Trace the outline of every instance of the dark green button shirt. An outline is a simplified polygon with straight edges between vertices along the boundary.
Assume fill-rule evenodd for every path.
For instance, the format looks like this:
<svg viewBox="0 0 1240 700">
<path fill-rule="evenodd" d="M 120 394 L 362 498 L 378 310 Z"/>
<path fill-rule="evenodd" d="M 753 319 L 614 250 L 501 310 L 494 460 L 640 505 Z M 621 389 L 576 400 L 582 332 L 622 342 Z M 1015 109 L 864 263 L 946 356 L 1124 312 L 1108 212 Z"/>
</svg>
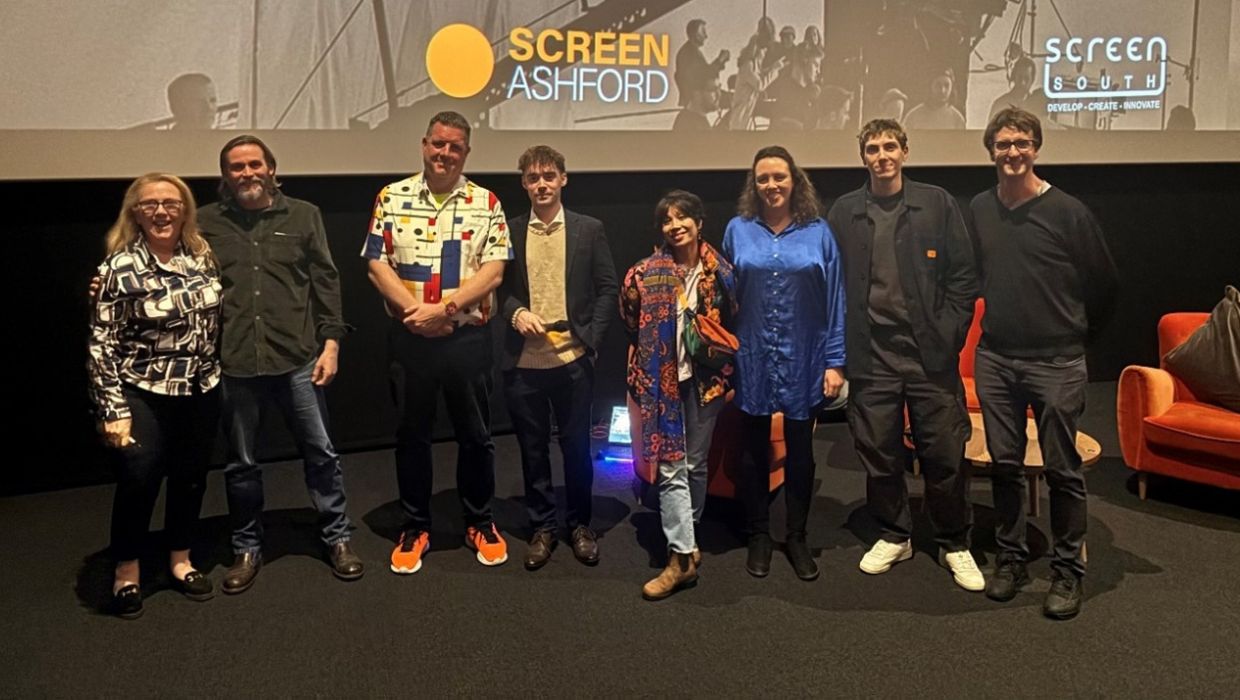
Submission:
<svg viewBox="0 0 1240 700">
<path fill-rule="evenodd" d="M 319 209 L 312 204 L 276 193 L 272 206 L 262 211 L 243 210 L 230 202 L 218 202 L 202 207 L 198 213 L 198 226 L 219 260 L 223 290 L 220 349 L 222 370 L 227 376 L 248 377 L 283 374 L 303 367 L 317 356 L 324 339 L 341 339 L 349 330 L 342 317 L 339 274 L 331 257 Z"/>
</svg>

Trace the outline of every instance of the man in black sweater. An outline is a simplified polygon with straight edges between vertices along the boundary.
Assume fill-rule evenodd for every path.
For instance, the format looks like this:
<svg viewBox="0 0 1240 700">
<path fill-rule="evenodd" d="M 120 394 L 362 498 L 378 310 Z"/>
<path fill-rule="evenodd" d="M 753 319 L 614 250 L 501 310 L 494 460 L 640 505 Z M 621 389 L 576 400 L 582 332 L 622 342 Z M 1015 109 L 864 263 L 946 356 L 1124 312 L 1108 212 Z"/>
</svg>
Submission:
<svg viewBox="0 0 1240 700">
<path fill-rule="evenodd" d="M 1117 273 L 1101 231 L 1090 211 L 1079 201 L 1039 178 L 1033 170 L 1043 140 L 1040 122 L 1034 114 L 1012 107 L 996 114 L 984 133 L 984 144 L 997 169 L 998 185 L 971 200 L 986 309 L 975 366 L 975 379 L 991 458 L 994 501 L 997 518 L 998 565 L 985 590 L 993 600 L 1009 601 L 1028 580 L 1023 461 L 1026 447 L 1026 409 L 1032 405 L 1049 488 L 1053 543 L 1051 587 L 1043 606 L 1045 616 L 1068 620 L 1080 612 L 1085 565 L 1081 554 L 1086 532 L 1086 487 L 1075 442 L 1077 423 L 1084 410 L 1087 375 L 1085 343 L 1111 315 L 1117 286 Z"/>
<path fill-rule="evenodd" d="M 908 154 L 907 136 L 898 122 L 878 118 L 866 124 L 858 136 L 862 160 L 869 174 L 867 184 L 839 198 L 827 216 L 843 255 L 848 309 L 846 316 L 847 371 L 850 384 L 848 417 L 857 453 L 867 473 L 867 505 L 881 528 L 880 538 L 859 562 L 862 572 L 880 574 L 912 556 L 912 519 L 905 480 L 908 453 L 903 444 L 905 407 L 924 474 L 927 506 L 944 563 L 952 572 L 956 583 L 967 590 L 982 591 L 985 582 L 969 550 L 971 511 L 967 496 L 968 477 L 961 469 L 970 428 L 957 361 L 972 318 L 978 287 L 972 246 L 955 199 L 943 189 L 909 180 L 901 171 Z"/>
</svg>

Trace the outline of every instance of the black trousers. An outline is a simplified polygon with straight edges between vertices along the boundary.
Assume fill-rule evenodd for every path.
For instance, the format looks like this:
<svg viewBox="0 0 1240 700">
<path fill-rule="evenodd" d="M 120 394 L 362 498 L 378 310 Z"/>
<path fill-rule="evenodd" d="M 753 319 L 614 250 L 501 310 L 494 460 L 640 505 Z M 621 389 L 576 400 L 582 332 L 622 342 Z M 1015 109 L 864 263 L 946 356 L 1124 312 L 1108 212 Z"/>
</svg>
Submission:
<svg viewBox="0 0 1240 700">
<path fill-rule="evenodd" d="M 570 530 L 579 526 L 589 526 L 592 515 L 592 489 L 594 474 L 590 451 L 590 417 L 595 368 L 589 358 L 583 357 L 565 366 L 548 369 L 532 369 L 516 368 L 504 373 L 507 404 L 521 452 L 527 510 L 531 525 L 536 530 L 552 530 L 556 528 L 556 502 L 552 478 L 549 447 L 552 415 L 558 428 L 558 441 L 563 459 L 566 496 L 566 524 Z"/>
<path fill-rule="evenodd" d="M 204 493 L 205 475 L 218 421 L 218 390 L 186 396 L 165 396 L 125 385 L 122 390 L 131 411 L 131 435 L 137 442 L 118 450 L 120 456 L 111 522 L 111 554 L 117 561 L 140 559 L 162 480 L 167 477 L 165 525 L 169 548 L 174 551 L 189 549 L 195 534 Z"/>
<path fill-rule="evenodd" d="M 492 388 L 492 341 L 489 326 L 463 326 L 443 338 L 428 338 L 412 334 L 401 324 L 393 323 L 389 335 L 391 386 L 399 415 L 395 454 L 399 497 L 407 520 L 405 528 L 429 531 L 431 526 L 430 504 L 433 484 L 432 442 L 436 415 L 438 394 L 442 392 L 458 445 L 456 481 L 466 525 L 481 526 L 492 522 L 490 501 L 494 493 L 494 452 L 490 427 L 489 399 Z"/>
<path fill-rule="evenodd" d="M 917 455 L 923 473 L 926 502 L 938 545 L 948 551 L 968 550 L 972 515 L 967 493 L 969 478 L 964 465 L 964 448 L 971 431 L 964 400 L 962 383 L 956 367 L 942 374 L 927 375 L 910 330 L 872 327 L 871 368 L 865 375 L 850 376 L 847 415 L 858 456 L 867 473 L 867 506 L 881 529 L 881 539 L 895 543 L 907 542 L 913 535 L 905 472 L 911 455 L 903 443 L 904 411 L 906 404 Z"/>
<path fill-rule="evenodd" d="M 976 357 L 975 379 L 985 427 L 987 447 L 993 461 L 992 476 L 994 505 L 998 522 L 996 534 L 1000 560 L 1026 561 L 1029 555 L 1026 539 L 1026 482 L 1023 465 L 1027 442 L 1026 411 L 1032 405 L 1044 462 L 1044 473 L 1050 492 L 1050 514 L 1053 543 L 1052 568 L 1061 573 L 1083 577 L 1086 567 L 1081 555 L 1087 524 L 1086 483 L 1081 469 L 1082 461 L 1075 445 L 1078 421 L 1084 410 L 1088 375 L 1085 356 L 1034 359 L 1006 356 L 979 347 Z"/>
<path fill-rule="evenodd" d="M 808 519 L 816 468 L 813 458 L 812 443 L 815 418 L 803 420 L 791 420 L 785 416 L 783 420 L 784 439 L 786 447 L 784 492 L 786 509 L 786 529 L 789 534 L 805 534 Z M 742 460 L 742 470 L 745 475 L 744 483 L 737 485 L 745 506 L 749 535 L 769 533 L 769 507 L 770 441 L 771 415 L 754 416 L 742 412 L 745 433 L 744 437 L 748 459 Z M 815 406 L 810 415 L 815 417 L 821 408 Z"/>
</svg>

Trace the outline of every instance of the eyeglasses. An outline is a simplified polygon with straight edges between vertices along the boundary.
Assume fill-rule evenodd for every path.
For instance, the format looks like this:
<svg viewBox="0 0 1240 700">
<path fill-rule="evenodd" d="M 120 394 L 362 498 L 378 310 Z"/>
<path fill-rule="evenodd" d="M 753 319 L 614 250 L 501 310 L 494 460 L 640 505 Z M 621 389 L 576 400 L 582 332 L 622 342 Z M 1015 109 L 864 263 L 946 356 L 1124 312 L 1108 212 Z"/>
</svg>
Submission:
<svg viewBox="0 0 1240 700">
<path fill-rule="evenodd" d="M 1007 153 L 1014 146 L 1018 152 L 1026 153 L 1032 150 L 1034 146 L 1034 141 L 1026 139 L 1011 141 L 998 141 L 993 143 L 993 149 L 996 154 L 1002 154 Z"/>
<path fill-rule="evenodd" d="M 183 200 L 167 199 L 165 200 L 144 200 L 137 202 L 136 208 L 144 214 L 148 216 L 152 216 L 157 213 L 161 205 L 169 215 L 178 215 L 183 209 L 184 205 Z"/>
</svg>

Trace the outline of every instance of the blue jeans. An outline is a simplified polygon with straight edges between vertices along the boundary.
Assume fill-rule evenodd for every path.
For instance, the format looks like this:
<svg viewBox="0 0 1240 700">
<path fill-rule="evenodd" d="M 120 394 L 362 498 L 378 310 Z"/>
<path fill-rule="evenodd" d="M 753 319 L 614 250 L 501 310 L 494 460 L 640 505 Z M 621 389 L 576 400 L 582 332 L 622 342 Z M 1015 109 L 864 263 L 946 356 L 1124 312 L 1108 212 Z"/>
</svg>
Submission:
<svg viewBox="0 0 1240 700">
<path fill-rule="evenodd" d="M 659 462 L 657 479 L 661 520 L 663 529 L 671 550 L 676 553 L 689 554 L 696 548 L 695 523 L 700 521 L 706 494 L 708 467 L 707 461 L 715 422 L 724 403 L 721 397 L 704 406 L 700 406 L 695 379 L 680 382 L 679 389 L 684 420 L 686 455 L 685 459 L 677 462 Z"/>
<path fill-rule="evenodd" d="M 305 481 L 314 507 L 320 517 L 322 541 L 329 546 L 349 539 L 352 527 L 346 512 L 346 501 L 341 464 L 327 431 L 328 413 L 322 389 L 310 381 L 314 365 L 312 361 L 303 368 L 281 375 L 240 378 L 225 375 L 222 382 L 223 418 L 229 445 L 228 463 L 225 469 L 226 489 L 232 529 L 232 544 L 235 553 L 260 550 L 263 537 L 261 517 L 264 504 L 262 474 L 256 459 L 257 437 L 265 407 L 273 401 L 279 408 L 303 458 Z"/>
</svg>

